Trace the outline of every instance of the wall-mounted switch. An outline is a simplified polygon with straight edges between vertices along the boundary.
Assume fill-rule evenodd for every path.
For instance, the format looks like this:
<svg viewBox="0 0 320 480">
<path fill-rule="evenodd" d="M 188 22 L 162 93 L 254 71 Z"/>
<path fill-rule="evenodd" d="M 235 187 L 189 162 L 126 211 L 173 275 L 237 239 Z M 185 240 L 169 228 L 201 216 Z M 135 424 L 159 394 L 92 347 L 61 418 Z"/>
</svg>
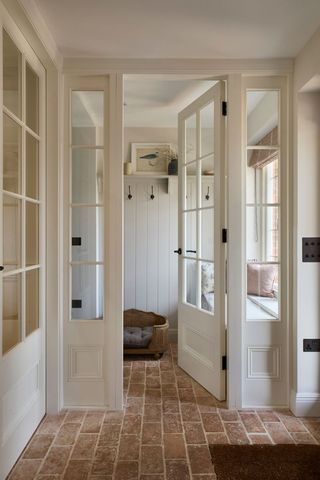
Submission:
<svg viewBox="0 0 320 480">
<path fill-rule="evenodd" d="M 320 238 L 318 237 L 304 237 L 302 240 L 302 258 L 303 262 L 320 262 Z"/>
<path fill-rule="evenodd" d="M 82 308 L 82 300 L 80 299 L 76 299 L 72 300 L 72 308 Z"/>
<path fill-rule="evenodd" d="M 303 342 L 303 351 L 306 352 L 320 352 L 320 339 L 304 339 Z"/>
<path fill-rule="evenodd" d="M 81 237 L 72 237 L 72 246 L 81 246 Z"/>
</svg>

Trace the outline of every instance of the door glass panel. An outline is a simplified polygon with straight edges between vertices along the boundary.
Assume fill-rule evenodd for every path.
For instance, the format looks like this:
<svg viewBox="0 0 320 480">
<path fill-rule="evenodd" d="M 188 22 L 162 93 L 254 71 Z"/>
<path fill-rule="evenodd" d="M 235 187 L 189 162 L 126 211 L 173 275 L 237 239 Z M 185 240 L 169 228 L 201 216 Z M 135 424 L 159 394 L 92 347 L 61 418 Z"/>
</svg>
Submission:
<svg viewBox="0 0 320 480">
<path fill-rule="evenodd" d="M 85 320 L 99 320 L 103 318 L 103 304 L 104 300 L 103 289 L 103 266 L 97 265 L 74 265 L 71 267 L 72 271 L 72 302 L 71 309 L 72 319 Z"/>
<path fill-rule="evenodd" d="M 186 120 L 185 125 L 186 130 L 185 133 L 185 154 L 186 162 L 190 162 L 196 159 L 197 154 L 196 133 L 196 116 L 195 114 Z"/>
<path fill-rule="evenodd" d="M 102 203 L 103 199 L 103 150 L 87 149 L 72 149 L 72 203 L 82 203 L 91 204 Z"/>
<path fill-rule="evenodd" d="M 3 29 L 3 104 L 14 114 L 21 119 L 21 54 L 7 33 Z"/>
<path fill-rule="evenodd" d="M 247 321 L 270 321 L 279 319 L 279 301 L 280 297 L 279 286 L 279 265 L 268 263 L 261 264 L 257 263 L 248 263 L 247 268 Z"/>
<path fill-rule="evenodd" d="M 201 210 L 201 258 L 208 260 L 213 260 L 214 248 L 214 208 L 208 208 L 210 209 Z"/>
<path fill-rule="evenodd" d="M 185 267 L 186 287 L 186 299 L 185 297 L 186 302 L 192 305 L 197 306 L 197 288 L 198 280 L 197 265 L 197 261 L 193 260 L 185 259 L 184 262 Z"/>
<path fill-rule="evenodd" d="M 26 266 L 37 265 L 39 264 L 39 206 L 40 205 L 26 201 Z"/>
<path fill-rule="evenodd" d="M 32 198 L 39 199 L 39 142 L 31 135 L 28 132 L 26 135 L 26 196 Z"/>
<path fill-rule="evenodd" d="M 104 244 L 103 235 L 103 228 L 104 224 L 103 217 L 103 207 L 74 207 L 72 210 L 72 261 L 103 261 L 103 248 Z"/>
<path fill-rule="evenodd" d="M 210 154 L 214 152 L 214 101 L 205 107 L 200 111 L 201 135 L 201 157 Z"/>
<path fill-rule="evenodd" d="M 214 312 L 214 264 L 209 262 L 201 262 L 201 308 L 209 312 Z"/>
<path fill-rule="evenodd" d="M 4 114 L 3 119 L 3 189 L 15 193 L 21 193 L 21 127 L 8 116 Z"/>
<path fill-rule="evenodd" d="M 28 127 L 38 134 L 39 131 L 39 77 L 27 63 L 26 66 L 26 122 Z"/>
<path fill-rule="evenodd" d="M 16 274 L 3 278 L 3 310 L 2 314 L 3 322 L 3 346 L 2 344 L 3 353 L 7 352 L 21 341 L 21 306 L 20 302 L 21 296 L 21 282 L 22 274 Z"/>
<path fill-rule="evenodd" d="M 214 204 L 214 176 L 212 175 L 204 175 L 206 176 L 202 176 L 201 183 L 201 206 L 204 207 L 212 207 Z"/>
<path fill-rule="evenodd" d="M 247 91 L 247 144 L 252 146 L 256 145 L 265 146 L 278 145 L 279 143 L 278 133 L 279 115 L 279 91 L 261 90 L 255 91 Z"/>
<path fill-rule="evenodd" d="M 5 272 L 16 269 L 21 267 L 21 200 L 15 198 L 5 194 L 3 196 L 3 254 L 4 270 Z"/>
<path fill-rule="evenodd" d="M 185 249 L 185 255 L 189 257 L 196 257 L 197 243 L 196 233 L 197 231 L 197 213 L 198 212 L 194 211 L 184 213 L 185 225 L 185 238 L 186 242 Z"/>
<path fill-rule="evenodd" d="M 263 186 L 264 192 L 264 202 L 270 204 L 277 204 L 280 202 L 279 189 L 279 152 L 273 157 L 273 161 L 268 164 L 263 170 L 264 178 L 264 182 Z"/>
<path fill-rule="evenodd" d="M 72 136 L 72 145 L 103 145 L 104 105 L 104 92 L 100 91 L 73 91 L 71 101 L 72 108 L 71 114 Z"/>
<path fill-rule="evenodd" d="M 39 327 L 39 269 L 35 269 L 26 272 L 26 337 Z"/>
<path fill-rule="evenodd" d="M 188 164 L 184 169 L 186 177 L 186 203 L 185 205 L 186 209 L 192 209 L 196 208 L 197 204 L 197 184 L 196 180 L 197 168 L 197 162 L 193 162 L 193 163 Z"/>
</svg>

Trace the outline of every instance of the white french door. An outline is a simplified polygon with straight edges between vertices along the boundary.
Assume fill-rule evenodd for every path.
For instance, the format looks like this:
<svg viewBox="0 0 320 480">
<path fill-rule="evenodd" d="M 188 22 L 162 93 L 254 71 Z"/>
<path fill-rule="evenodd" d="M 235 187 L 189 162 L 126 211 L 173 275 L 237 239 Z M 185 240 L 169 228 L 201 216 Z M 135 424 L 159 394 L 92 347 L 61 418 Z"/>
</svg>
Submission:
<svg viewBox="0 0 320 480">
<path fill-rule="evenodd" d="M 225 118 L 222 113 L 222 102 L 224 98 L 224 83 L 219 81 L 208 91 L 183 110 L 179 115 L 178 124 L 179 132 L 179 286 L 178 327 L 178 361 L 180 366 L 219 400 L 225 400 L 225 374 L 222 364 L 222 358 L 225 353 L 225 245 L 222 241 L 222 230 L 225 226 L 225 208 L 224 131 Z"/>
<path fill-rule="evenodd" d="M 0 399 L 0 478 L 4 479 L 9 472 L 45 413 L 45 217 L 45 71 L 39 60 L 20 34 L 13 28 L 9 30 L 2 29 L 1 34 L 2 65 L 1 74 L 2 83 L 1 94 L 2 113 L 1 122 L 2 153 L 0 164 L 1 178 L 0 182 L 1 242 L 0 254 L 1 260 L 0 288 L 1 316 Z"/>
</svg>

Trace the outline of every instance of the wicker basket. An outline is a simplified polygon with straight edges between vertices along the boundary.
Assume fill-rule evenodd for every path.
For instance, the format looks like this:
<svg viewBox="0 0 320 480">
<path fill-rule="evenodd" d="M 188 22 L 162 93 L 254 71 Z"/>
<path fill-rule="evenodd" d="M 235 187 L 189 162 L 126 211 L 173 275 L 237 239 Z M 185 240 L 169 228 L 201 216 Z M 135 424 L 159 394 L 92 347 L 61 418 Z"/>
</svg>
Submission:
<svg viewBox="0 0 320 480">
<path fill-rule="evenodd" d="M 138 327 L 153 326 L 153 335 L 147 348 L 124 348 L 124 354 L 153 354 L 157 358 L 168 349 L 168 330 L 169 326 L 167 318 L 165 316 L 159 315 L 153 312 L 149 312 L 134 309 L 124 310 L 124 327 Z"/>
</svg>

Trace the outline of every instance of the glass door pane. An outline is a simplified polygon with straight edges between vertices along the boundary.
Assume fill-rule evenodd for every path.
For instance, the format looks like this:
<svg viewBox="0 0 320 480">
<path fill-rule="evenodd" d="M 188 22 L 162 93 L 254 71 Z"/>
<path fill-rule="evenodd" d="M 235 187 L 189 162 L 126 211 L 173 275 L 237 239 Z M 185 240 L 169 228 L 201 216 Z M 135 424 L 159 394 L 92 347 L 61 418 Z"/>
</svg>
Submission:
<svg viewBox="0 0 320 480">
<path fill-rule="evenodd" d="M 21 91 L 22 77 L 21 73 L 22 71 L 22 57 L 20 52 L 5 30 L 3 32 L 3 105 L 11 112 L 19 118 L 21 118 Z"/>
</svg>

